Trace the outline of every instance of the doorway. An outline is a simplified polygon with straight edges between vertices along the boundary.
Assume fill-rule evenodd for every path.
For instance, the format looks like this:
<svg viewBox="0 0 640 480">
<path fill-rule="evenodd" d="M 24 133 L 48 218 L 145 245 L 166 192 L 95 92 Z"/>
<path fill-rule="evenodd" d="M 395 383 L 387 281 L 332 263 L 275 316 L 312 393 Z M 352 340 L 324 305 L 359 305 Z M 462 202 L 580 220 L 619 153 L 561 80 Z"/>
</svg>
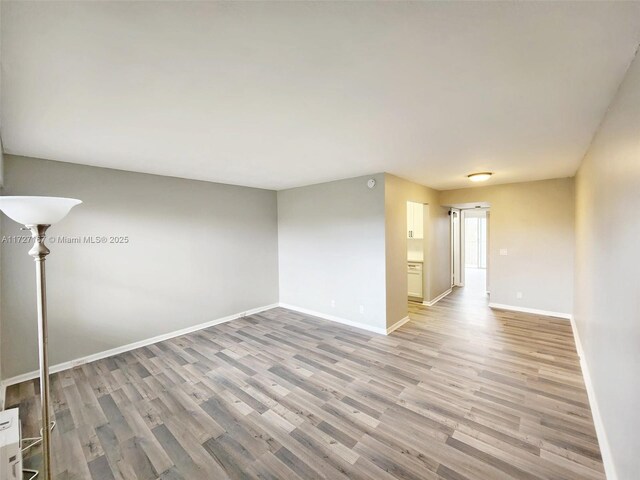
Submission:
<svg viewBox="0 0 640 480">
<path fill-rule="evenodd" d="M 488 226 L 487 211 L 483 209 L 471 209 L 463 211 L 463 226 L 462 245 L 461 252 L 464 259 L 464 285 L 469 293 L 486 294 L 488 290 L 487 285 L 488 253 Z"/>
<path fill-rule="evenodd" d="M 453 205 L 450 211 L 451 231 L 451 257 L 452 287 L 462 287 L 465 295 L 486 298 L 489 293 L 489 278 L 490 262 L 489 249 L 490 211 L 488 205 L 467 205 Z"/>
</svg>

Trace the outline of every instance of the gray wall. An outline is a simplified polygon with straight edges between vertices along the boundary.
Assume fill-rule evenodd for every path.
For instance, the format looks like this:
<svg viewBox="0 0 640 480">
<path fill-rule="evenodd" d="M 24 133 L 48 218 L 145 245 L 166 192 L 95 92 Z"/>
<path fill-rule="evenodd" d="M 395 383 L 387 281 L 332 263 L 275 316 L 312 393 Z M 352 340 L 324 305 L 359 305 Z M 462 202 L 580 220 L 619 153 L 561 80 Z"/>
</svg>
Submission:
<svg viewBox="0 0 640 480">
<path fill-rule="evenodd" d="M 51 360 L 53 364 L 78 358 L 250 309 L 278 302 L 277 227 L 276 193 L 271 191 L 135 173 L 5 155 L 5 195 L 45 195 L 75 197 L 85 201 L 65 219 L 50 229 L 50 236 L 99 235 L 129 236 L 129 243 L 124 245 L 50 244 L 52 252 L 47 262 Z M 2 244 L 2 372 L 4 378 L 37 369 L 35 293 L 33 260 L 27 255 L 28 245 Z M 21 234 L 18 224 L 2 216 L 3 235 Z"/>
<path fill-rule="evenodd" d="M 603 456 L 606 460 L 610 450 L 619 480 L 637 479 L 640 474 L 640 411 L 638 404 L 640 393 L 640 223 L 637 216 L 640 211 L 640 59 L 637 55 L 585 158 L 576 178 L 576 252 L 575 321 L 584 353 L 584 358 L 595 394 L 595 398 L 610 449 L 603 448 Z"/>
<path fill-rule="evenodd" d="M 572 178 L 549 180 L 454 190 L 441 192 L 440 201 L 444 205 L 490 202 L 489 263 L 490 302 L 565 314 L 569 314 L 573 311 L 574 239 L 574 183 Z M 500 249 L 507 249 L 508 256 L 499 255 Z M 522 299 L 517 298 L 517 291 L 524 293 Z"/>
<path fill-rule="evenodd" d="M 386 256 L 387 312 L 387 326 L 391 326 L 408 315 L 407 293 L 408 289 L 407 280 L 407 201 L 427 204 L 424 227 L 424 283 L 427 287 L 425 291 L 425 301 L 431 301 L 451 287 L 450 257 L 450 229 L 448 209 L 439 206 L 439 192 L 432 189 L 389 174 L 385 174 Z"/>
<path fill-rule="evenodd" d="M 0 139 L 0 190 L 4 182 L 4 151 L 1 136 Z M 1 294 L 0 297 L 0 381 L 3 378 L 2 373 L 2 329 L 1 306 Z M 4 408 L 4 389 L 0 388 L 0 408 Z M 2 90 L 1 79 L 2 75 L 0 75 L 0 105 L 2 105 Z M 0 274 L 0 292 L 2 288 L 1 273 Z M 2 227 L 0 222 L 0 238 L 2 235 Z M 0 122 L 0 136 L 2 132 L 2 126 Z M 0 251 L 0 269 L 1 267 L 1 249 Z M 2 24 L 0 15 L 0 25 Z M 2 64 L 1 59 L 0 61 L 0 67 Z M 2 9 L 0 4 L 0 13 Z M 0 52 L 2 50 L 0 44 Z"/>
<path fill-rule="evenodd" d="M 380 329 L 386 328 L 385 295 L 385 210 L 384 199 L 385 183 L 383 173 L 280 191 L 278 195 L 278 207 L 280 298 L 281 302 Z M 366 182 L 370 178 L 376 179 L 378 185 L 373 189 L 369 189 Z M 360 313 L 360 305 L 364 306 L 364 313 Z M 330 306 L 333 299 L 336 307 Z"/>
</svg>

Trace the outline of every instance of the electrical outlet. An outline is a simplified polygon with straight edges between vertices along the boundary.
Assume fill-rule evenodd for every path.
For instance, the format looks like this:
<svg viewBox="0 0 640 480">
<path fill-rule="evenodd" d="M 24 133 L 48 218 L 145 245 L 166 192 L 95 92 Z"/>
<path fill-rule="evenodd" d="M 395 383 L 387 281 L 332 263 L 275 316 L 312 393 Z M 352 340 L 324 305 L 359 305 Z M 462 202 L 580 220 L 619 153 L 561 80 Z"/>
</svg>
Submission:
<svg viewBox="0 0 640 480">
<path fill-rule="evenodd" d="M 516 294 L 516 298 L 518 299 L 522 299 L 523 297 L 523 293 L 521 292 L 517 292 Z"/>
<path fill-rule="evenodd" d="M 334 308 L 335 308 L 336 304 L 334 299 L 332 299 L 331 302 L 331 307 Z"/>
<path fill-rule="evenodd" d="M 362 305 L 360 305 L 359 310 L 361 314 L 364 314 L 364 306 Z"/>
<path fill-rule="evenodd" d="M 508 249 L 504 248 L 501 248 L 499 251 L 499 255 L 502 256 L 507 256 L 508 254 Z"/>
</svg>

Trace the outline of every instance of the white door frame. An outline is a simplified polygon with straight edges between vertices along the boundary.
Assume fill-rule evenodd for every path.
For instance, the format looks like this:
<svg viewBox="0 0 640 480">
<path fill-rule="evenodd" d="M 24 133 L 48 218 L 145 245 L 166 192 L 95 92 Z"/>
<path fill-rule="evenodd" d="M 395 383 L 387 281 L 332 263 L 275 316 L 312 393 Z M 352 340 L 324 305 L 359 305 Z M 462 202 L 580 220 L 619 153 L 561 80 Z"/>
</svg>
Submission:
<svg viewBox="0 0 640 480">
<path fill-rule="evenodd" d="M 462 209 L 460 212 L 460 243 L 459 241 L 460 249 L 460 286 L 465 286 L 465 264 L 466 260 L 465 249 L 465 240 L 466 242 L 465 234 L 466 214 L 466 210 Z"/>
<path fill-rule="evenodd" d="M 490 295 L 490 235 L 490 210 L 486 210 L 486 233 L 485 231 L 486 236 L 486 272 L 485 277 L 486 275 L 485 281 L 486 291 L 487 295 Z"/>
<path fill-rule="evenodd" d="M 450 212 L 451 249 L 451 286 L 463 286 L 464 284 L 462 262 L 461 233 L 461 228 L 462 224 L 461 219 L 461 210 L 456 208 L 451 208 Z"/>
</svg>

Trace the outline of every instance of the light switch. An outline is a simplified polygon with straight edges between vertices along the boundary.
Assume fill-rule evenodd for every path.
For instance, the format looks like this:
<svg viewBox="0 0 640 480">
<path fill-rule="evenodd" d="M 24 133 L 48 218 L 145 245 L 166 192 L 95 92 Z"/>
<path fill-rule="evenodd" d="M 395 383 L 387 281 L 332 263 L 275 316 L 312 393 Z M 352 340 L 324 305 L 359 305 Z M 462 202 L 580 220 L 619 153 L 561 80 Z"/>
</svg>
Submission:
<svg viewBox="0 0 640 480">
<path fill-rule="evenodd" d="M 507 256 L 508 254 L 508 250 L 505 248 L 499 250 L 499 254 L 502 256 Z"/>
</svg>

